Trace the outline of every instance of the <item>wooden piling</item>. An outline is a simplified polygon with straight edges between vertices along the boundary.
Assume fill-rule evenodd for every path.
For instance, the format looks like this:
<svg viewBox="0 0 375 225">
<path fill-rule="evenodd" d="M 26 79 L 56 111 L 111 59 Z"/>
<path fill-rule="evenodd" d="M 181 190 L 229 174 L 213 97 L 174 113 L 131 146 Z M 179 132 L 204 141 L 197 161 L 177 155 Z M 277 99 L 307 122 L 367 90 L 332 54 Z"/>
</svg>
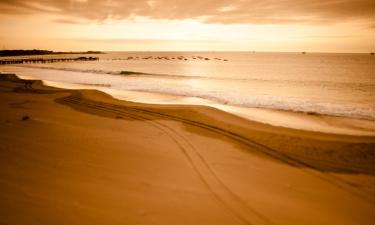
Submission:
<svg viewBox="0 0 375 225">
<path fill-rule="evenodd" d="M 76 58 L 58 58 L 48 59 L 38 58 L 30 59 L 32 58 L 26 59 L 0 59 L 0 65 L 9 64 L 16 64 L 35 63 L 47 63 L 62 62 L 81 61 L 97 61 L 100 59 L 97 57 L 80 57 Z"/>
</svg>

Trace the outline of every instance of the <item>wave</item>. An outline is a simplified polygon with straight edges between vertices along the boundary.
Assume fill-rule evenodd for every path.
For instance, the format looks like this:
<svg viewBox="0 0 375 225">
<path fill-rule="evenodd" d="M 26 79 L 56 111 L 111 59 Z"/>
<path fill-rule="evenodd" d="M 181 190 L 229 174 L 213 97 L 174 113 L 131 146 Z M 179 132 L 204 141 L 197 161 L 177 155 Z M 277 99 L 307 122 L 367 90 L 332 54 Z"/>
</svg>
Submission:
<svg viewBox="0 0 375 225">
<path fill-rule="evenodd" d="M 331 102 L 323 98 L 318 100 L 311 100 L 298 98 L 262 95 L 247 95 L 239 92 L 217 91 L 210 89 L 200 89 L 188 86 L 173 85 L 163 82 L 159 82 L 154 79 L 147 79 L 127 80 L 123 82 L 118 80 L 106 79 L 105 84 L 93 81 L 78 82 L 87 85 L 108 87 L 119 90 L 135 91 L 153 93 L 157 93 L 176 96 L 191 97 L 195 97 L 209 100 L 228 105 L 253 108 L 260 108 L 281 110 L 306 113 L 307 114 L 323 115 L 345 117 L 370 120 L 375 120 L 375 108 L 374 104 L 362 104 L 350 102 Z M 74 72 L 127 76 L 147 76 L 159 78 L 200 78 L 209 79 L 208 77 L 198 76 L 189 76 L 152 74 L 140 72 L 126 71 L 86 70 L 70 68 L 62 68 L 39 66 L 25 66 L 30 68 L 60 70 Z M 355 91 L 361 91 L 361 88 L 368 90 L 372 88 L 373 84 L 361 84 L 350 84 Z M 346 85 L 346 83 L 334 82 L 335 87 L 344 88 L 339 86 Z M 324 85 L 324 81 L 316 83 L 318 85 Z M 78 83 L 77 80 L 70 80 L 71 83 Z M 364 88 L 363 85 L 369 85 Z M 227 78 L 220 78 L 227 80 Z"/>
<path fill-rule="evenodd" d="M 18 65 L 18 67 L 23 67 L 40 69 L 53 70 L 65 71 L 70 72 L 90 73 L 98 74 L 117 75 L 148 75 L 150 74 L 140 72 L 130 71 L 114 71 L 108 70 L 88 69 L 81 69 L 71 68 L 51 67 L 45 66 L 25 65 Z"/>
<path fill-rule="evenodd" d="M 123 70 L 119 71 L 108 70 L 90 69 L 67 68 L 55 67 L 44 66 L 26 65 L 17 65 L 17 67 L 21 67 L 41 69 L 54 70 L 72 72 L 87 73 L 109 75 L 116 75 L 130 77 L 135 77 L 139 76 L 159 78 L 185 79 L 202 79 L 207 80 L 230 81 L 243 81 L 276 82 L 282 83 L 304 85 L 308 82 L 309 85 L 314 85 L 322 87 L 327 86 L 334 86 L 335 88 L 339 87 L 338 88 L 346 86 L 351 85 L 353 89 L 357 89 L 360 90 L 364 88 L 367 89 L 371 88 L 375 90 L 375 84 L 371 84 L 364 82 L 356 81 L 356 83 L 351 83 L 340 81 L 321 81 L 311 80 L 305 81 L 278 79 L 273 78 L 272 80 L 269 79 L 249 77 L 220 77 L 206 76 L 194 75 L 166 74 L 148 73 L 144 72 Z"/>
<path fill-rule="evenodd" d="M 312 115 L 320 115 L 344 117 L 369 120 L 375 120 L 375 108 L 358 104 L 355 105 L 351 104 L 334 103 L 319 101 L 305 100 L 303 99 L 261 95 L 255 96 L 245 96 L 240 94 L 223 92 L 199 90 L 191 90 L 176 88 L 167 88 L 152 87 L 147 88 L 143 87 L 144 88 L 132 88 L 127 90 L 153 93 L 157 93 L 185 97 L 195 97 L 210 100 L 220 104 L 250 108 L 258 108 L 279 110 L 297 112 Z"/>
<path fill-rule="evenodd" d="M 88 69 L 67 68 L 55 67 L 42 66 L 28 65 L 17 65 L 17 67 L 22 67 L 39 69 L 54 70 L 64 71 L 71 72 L 90 73 L 97 74 L 111 75 L 130 76 L 147 76 L 151 77 L 168 78 L 172 78 L 179 79 L 177 78 L 186 79 L 199 79 L 220 80 L 249 80 L 245 78 L 233 78 L 227 77 L 223 78 L 217 77 L 202 76 L 194 75 L 185 75 L 163 74 L 149 73 L 134 71 L 129 71 L 125 70 L 117 71 L 108 70 Z"/>
<path fill-rule="evenodd" d="M 76 84 L 89 86 L 104 87 L 108 87 L 108 88 L 112 86 L 111 84 L 97 83 L 82 83 L 76 82 L 78 83 L 74 83 Z"/>
</svg>

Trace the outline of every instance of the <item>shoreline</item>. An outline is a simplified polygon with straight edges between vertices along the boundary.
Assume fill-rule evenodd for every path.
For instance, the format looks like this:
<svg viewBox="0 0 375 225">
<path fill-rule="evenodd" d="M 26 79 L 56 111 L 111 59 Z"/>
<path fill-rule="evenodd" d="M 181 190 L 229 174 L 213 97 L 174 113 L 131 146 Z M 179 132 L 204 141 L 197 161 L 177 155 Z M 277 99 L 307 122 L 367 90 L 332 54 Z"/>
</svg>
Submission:
<svg viewBox="0 0 375 225">
<path fill-rule="evenodd" d="M 80 84 L 73 84 L 44 80 L 48 85 L 60 88 L 75 89 L 95 89 L 109 94 L 118 99 L 128 101 L 150 104 L 159 104 L 163 105 L 167 104 L 178 105 L 204 105 L 216 108 L 221 110 L 249 120 L 271 125 L 294 129 L 318 132 L 326 133 L 341 134 L 375 137 L 375 121 L 363 119 L 317 114 L 310 114 L 302 112 L 287 111 L 283 110 L 262 108 L 249 108 L 222 104 L 214 101 L 195 97 L 178 96 L 146 92 L 134 91 L 117 90 L 104 86 Z M 28 79 L 39 79 L 33 77 L 33 74 L 18 74 L 18 76 Z M 11 69 L 10 73 L 15 73 Z"/>
<path fill-rule="evenodd" d="M 110 104 L 114 103 L 114 104 L 125 107 L 129 106 L 137 108 L 156 111 L 156 114 L 163 118 L 171 119 L 188 123 L 200 123 L 200 119 L 202 116 L 205 123 L 210 120 L 212 124 L 204 124 L 210 127 L 211 126 L 220 130 L 226 130 L 229 125 L 231 129 L 230 133 L 234 133 L 241 138 L 247 138 L 247 132 L 252 131 L 269 133 L 271 136 L 282 133 L 282 135 L 293 137 L 302 137 L 313 140 L 348 143 L 352 142 L 358 144 L 370 144 L 365 149 L 375 144 L 375 137 L 368 135 L 356 135 L 336 133 L 328 133 L 311 130 L 297 129 L 288 127 L 278 126 L 245 118 L 229 112 L 208 105 L 182 104 L 162 104 L 135 102 L 115 97 L 112 95 L 97 89 L 68 89 L 46 85 L 43 80 L 33 80 L 37 83 L 37 87 L 61 90 L 62 92 L 75 93 L 81 96 L 80 98 L 87 96 L 87 100 L 96 102 L 96 100 L 103 101 Z M 10 74 L 13 79 L 18 80 L 23 84 L 23 79 L 18 77 L 16 74 Z M 182 117 L 174 116 L 175 111 L 180 111 L 184 112 L 189 111 L 193 112 L 181 113 Z M 55 99 L 57 103 L 69 105 L 69 103 Z M 87 113 L 86 109 L 77 108 L 70 106 L 75 110 L 81 110 Z M 218 121 L 224 125 L 217 126 Z M 90 111 L 87 112 L 91 114 L 97 114 Z M 310 147 L 312 146 L 306 145 L 305 147 Z M 297 149 L 293 149 L 293 151 L 298 151 Z M 102 112 L 98 114 L 101 116 Z M 373 172 L 375 175 L 375 170 Z M 196 118 L 193 115 L 195 114 Z"/>
<path fill-rule="evenodd" d="M 167 105 L 192 105 L 213 107 L 217 109 L 240 117 L 248 120 L 279 127 L 289 128 L 293 129 L 331 134 L 337 134 L 375 137 L 375 121 L 362 119 L 318 114 L 310 114 L 302 112 L 287 111 L 283 110 L 262 108 L 248 108 L 239 106 L 225 105 L 209 100 L 193 97 L 177 96 L 157 93 L 134 91 L 115 90 L 108 87 L 103 86 L 80 84 L 71 84 L 67 83 L 42 80 L 49 86 L 66 89 L 89 89 L 98 90 L 106 93 L 117 99 L 127 101 L 146 104 Z M 34 77 L 21 75 L 23 79 L 35 79 Z"/>
<path fill-rule="evenodd" d="M 154 105 L 123 101 L 96 90 L 69 90 L 46 86 L 40 81 L 35 81 L 32 88 L 25 88 L 24 81 L 13 75 L 0 75 L 0 129 L 7 131 L 0 133 L 0 193 L 0 221 L 7 224 L 85 224 L 178 224 L 182 222 L 187 225 L 206 224 L 276 224 L 281 225 L 304 224 L 372 224 L 375 207 L 375 141 L 373 137 L 328 134 L 278 127 L 247 120 L 211 107 L 186 105 Z"/>
</svg>

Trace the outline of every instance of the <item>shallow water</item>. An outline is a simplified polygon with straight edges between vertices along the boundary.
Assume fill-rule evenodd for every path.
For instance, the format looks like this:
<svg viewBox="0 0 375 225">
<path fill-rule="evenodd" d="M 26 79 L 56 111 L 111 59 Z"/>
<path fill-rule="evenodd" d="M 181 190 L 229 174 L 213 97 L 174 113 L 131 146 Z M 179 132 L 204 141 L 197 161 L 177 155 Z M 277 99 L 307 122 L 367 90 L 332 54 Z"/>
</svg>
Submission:
<svg viewBox="0 0 375 225">
<path fill-rule="evenodd" d="M 145 102 L 174 103 L 192 98 L 197 102 L 215 104 L 220 108 L 240 107 L 242 109 L 271 109 L 289 112 L 303 112 L 308 114 L 334 116 L 375 121 L 375 56 L 363 54 L 283 53 L 221 52 L 115 52 L 98 55 L 101 60 L 90 62 L 67 62 L 48 64 L 27 64 L 16 66 L 0 67 L 0 70 L 10 71 L 22 75 L 28 75 L 38 79 L 57 82 L 61 84 L 77 84 L 89 86 L 96 88 L 105 87 L 111 91 L 129 93 L 130 99 Z M 154 93 L 172 97 L 160 98 L 142 94 L 135 98 L 130 93 Z M 70 56 L 66 57 L 79 57 L 76 55 Z"/>
</svg>

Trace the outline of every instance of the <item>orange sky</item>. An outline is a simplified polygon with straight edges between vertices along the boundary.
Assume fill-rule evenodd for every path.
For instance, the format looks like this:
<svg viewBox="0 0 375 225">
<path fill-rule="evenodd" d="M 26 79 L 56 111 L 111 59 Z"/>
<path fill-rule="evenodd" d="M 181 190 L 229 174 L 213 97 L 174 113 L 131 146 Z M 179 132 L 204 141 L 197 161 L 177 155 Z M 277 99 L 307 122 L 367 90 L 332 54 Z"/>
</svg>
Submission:
<svg viewBox="0 0 375 225">
<path fill-rule="evenodd" d="M 303 51 L 326 52 L 366 52 L 375 51 L 375 0 L 369 0 L 308 0 L 176 0 L 39 0 L 0 0 L 0 47 L 4 49 L 29 49 L 33 48 L 69 51 L 99 50 L 108 51 L 223 51 Z"/>
</svg>

